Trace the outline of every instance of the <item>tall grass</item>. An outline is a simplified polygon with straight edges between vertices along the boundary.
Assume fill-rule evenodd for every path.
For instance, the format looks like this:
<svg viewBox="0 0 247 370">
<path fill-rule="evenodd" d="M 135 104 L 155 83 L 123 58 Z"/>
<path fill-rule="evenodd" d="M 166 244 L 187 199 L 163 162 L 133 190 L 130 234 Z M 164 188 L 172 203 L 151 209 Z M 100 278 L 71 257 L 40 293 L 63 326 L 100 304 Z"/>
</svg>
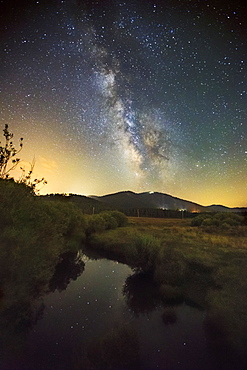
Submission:
<svg viewBox="0 0 247 370">
<path fill-rule="evenodd" d="M 247 260 L 247 227 L 243 225 L 234 226 L 230 233 L 222 228 L 215 228 L 209 232 L 203 227 L 192 227 L 189 220 L 164 220 L 131 218 L 128 227 L 107 231 L 101 234 L 97 234 L 92 240 L 92 247 L 100 248 L 108 252 L 113 252 L 115 260 L 119 258 L 135 269 L 152 272 L 154 282 L 160 286 L 161 297 L 166 304 L 173 304 L 187 299 L 206 309 L 208 320 L 205 324 L 207 329 L 214 325 L 215 320 L 221 322 L 222 330 L 228 333 L 226 342 L 220 344 L 230 343 L 243 351 L 243 340 L 247 331 L 246 309 L 247 305 L 247 272 L 246 268 Z"/>
</svg>

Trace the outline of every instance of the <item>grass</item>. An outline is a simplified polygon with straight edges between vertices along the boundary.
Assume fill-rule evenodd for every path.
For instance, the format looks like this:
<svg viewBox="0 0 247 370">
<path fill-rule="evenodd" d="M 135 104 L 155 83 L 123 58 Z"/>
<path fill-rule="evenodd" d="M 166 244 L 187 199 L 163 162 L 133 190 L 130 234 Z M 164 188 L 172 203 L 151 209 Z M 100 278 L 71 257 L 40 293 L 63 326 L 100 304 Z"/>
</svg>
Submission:
<svg viewBox="0 0 247 370">
<path fill-rule="evenodd" d="M 222 330 L 228 333 L 227 340 L 231 345 L 243 349 L 243 344 L 246 340 L 247 324 L 246 308 L 247 304 L 247 226 L 236 226 L 229 234 L 229 228 L 226 233 L 220 229 L 209 230 L 199 227 L 194 227 L 190 225 L 191 220 L 181 219 L 137 218 L 130 217 L 128 226 L 112 230 L 95 235 L 91 242 L 93 247 L 100 248 L 108 252 L 112 252 L 116 259 L 120 259 L 136 269 L 152 272 L 154 281 L 160 286 L 160 292 L 162 300 L 169 303 L 188 299 L 207 310 L 207 327 L 214 327 L 214 322 L 218 320 L 224 328 Z"/>
<path fill-rule="evenodd" d="M 247 226 L 237 227 L 241 230 L 240 236 L 222 234 L 221 232 L 209 233 L 198 227 L 190 227 L 190 220 L 147 218 L 138 218 L 130 217 L 128 226 L 109 231 L 92 236 L 91 244 L 99 248 L 119 254 L 123 256 L 135 251 L 141 253 L 148 250 L 152 253 L 156 252 L 156 259 L 159 259 L 158 254 L 163 260 L 165 254 L 170 253 L 174 254 L 179 254 L 181 258 L 185 258 L 187 262 L 196 262 L 207 267 L 218 267 L 218 265 L 241 261 L 247 257 Z"/>
</svg>

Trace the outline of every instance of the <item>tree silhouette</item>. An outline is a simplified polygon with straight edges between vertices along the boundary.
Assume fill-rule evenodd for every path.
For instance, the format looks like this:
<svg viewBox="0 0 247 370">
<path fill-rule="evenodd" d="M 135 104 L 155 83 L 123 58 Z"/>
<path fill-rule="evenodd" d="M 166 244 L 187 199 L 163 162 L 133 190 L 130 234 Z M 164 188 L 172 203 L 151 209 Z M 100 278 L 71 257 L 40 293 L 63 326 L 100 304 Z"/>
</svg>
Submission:
<svg viewBox="0 0 247 370">
<path fill-rule="evenodd" d="M 15 149 L 12 139 L 14 134 L 9 131 L 8 124 L 5 124 L 5 127 L 3 131 L 4 141 L 5 141 L 2 146 L 0 141 L 0 178 L 1 178 L 5 179 L 9 177 L 9 171 L 14 170 L 20 161 L 20 158 L 17 158 L 17 154 L 22 150 L 23 144 L 23 138 L 20 138 L 19 149 Z"/>
<path fill-rule="evenodd" d="M 16 149 L 14 145 L 12 140 L 14 135 L 9 130 L 8 124 L 5 124 L 3 131 L 4 140 L 3 145 L 0 141 L 0 179 L 9 179 L 9 175 L 10 171 L 14 170 L 20 162 L 20 158 L 17 157 L 23 147 L 23 138 L 20 138 L 19 149 Z M 37 185 L 44 185 L 48 182 L 43 178 L 40 179 L 36 178 L 33 181 L 32 178 L 33 171 L 35 164 L 34 158 L 33 161 L 30 165 L 30 169 L 27 173 L 24 167 L 19 167 L 22 172 L 20 178 L 15 182 L 19 183 L 23 183 L 33 190 L 33 192 L 38 192 Z"/>
</svg>

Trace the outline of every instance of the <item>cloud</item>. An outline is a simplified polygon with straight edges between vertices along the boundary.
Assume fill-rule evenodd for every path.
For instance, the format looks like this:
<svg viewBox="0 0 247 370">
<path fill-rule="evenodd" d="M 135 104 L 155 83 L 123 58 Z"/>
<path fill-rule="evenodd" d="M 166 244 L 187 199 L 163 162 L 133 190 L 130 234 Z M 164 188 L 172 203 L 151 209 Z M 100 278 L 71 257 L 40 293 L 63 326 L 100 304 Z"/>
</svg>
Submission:
<svg viewBox="0 0 247 370">
<path fill-rule="evenodd" d="M 47 159 L 43 157 L 39 156 L 38 162 L 40 166 L 44 168 L 49 172 L 54 172 L 58 167 L 57 162 L 54 160 Z"/>
</svg>

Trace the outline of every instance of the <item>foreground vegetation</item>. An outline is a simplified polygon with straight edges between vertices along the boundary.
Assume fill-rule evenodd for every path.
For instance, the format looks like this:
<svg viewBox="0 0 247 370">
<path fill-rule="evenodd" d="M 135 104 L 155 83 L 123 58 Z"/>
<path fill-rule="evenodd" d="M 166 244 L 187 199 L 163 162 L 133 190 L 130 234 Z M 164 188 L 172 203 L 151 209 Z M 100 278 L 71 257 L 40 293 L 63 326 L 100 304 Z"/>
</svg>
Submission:
<svg viewBox="0 0 247 370">
<path fill-rule="evenodd" d="M 82 213 L 81 209 L 71 202 L 53 201 L 35 195 L 32 188 L 24 183 L 18 183 L 11 179 L 0 179 L 0 221 L 1 227 L 0 242 L 3 247 L 3 253 L 19 253 L 28 248 L 32 247 L 34 252 L 41 253 L 45 248 L 48 259 L 56 258 L 62 253 L 69 250 L 78 250 L 83 242 L 94 233 L 123 226 L 127 223 L 127 218 L 121 213 L 117 211 L 106 211 L 96 215 L 86 216 Z"/>
<path fill-rule="evenodd" d="M 244 217 L 236 215 L 219 215 L 213 216 L 209 228 L 209 222 L 198 222 L 199 226 L 191 226 L 196 224 L 195 219 L 191 220 L 134 218 L 129 218 L 129 226 L 93 235 L 90 241 L 91 247 L 106 251 L 112 257 L 125 262 L 137 271 L 152 274 L 154 281 L 158 287 L 162 298 L 165 304 L 172 305 L 186 300 L 192 302 L 202 308 L 207 310 L 207 316 L 205 322 L 205 329 L 209 339 L 209 343 L 214 350 L 224 351 L 230 346 L 245 355 L 247 324 L 246 312 L 247 302 L 247 272 L 246 268 L 247 258 L 247 228 Z M 215 226 L 215 219 L 219 221 Z M 207 215 L 207 220 L 211 216 Z"/>
</svg>

